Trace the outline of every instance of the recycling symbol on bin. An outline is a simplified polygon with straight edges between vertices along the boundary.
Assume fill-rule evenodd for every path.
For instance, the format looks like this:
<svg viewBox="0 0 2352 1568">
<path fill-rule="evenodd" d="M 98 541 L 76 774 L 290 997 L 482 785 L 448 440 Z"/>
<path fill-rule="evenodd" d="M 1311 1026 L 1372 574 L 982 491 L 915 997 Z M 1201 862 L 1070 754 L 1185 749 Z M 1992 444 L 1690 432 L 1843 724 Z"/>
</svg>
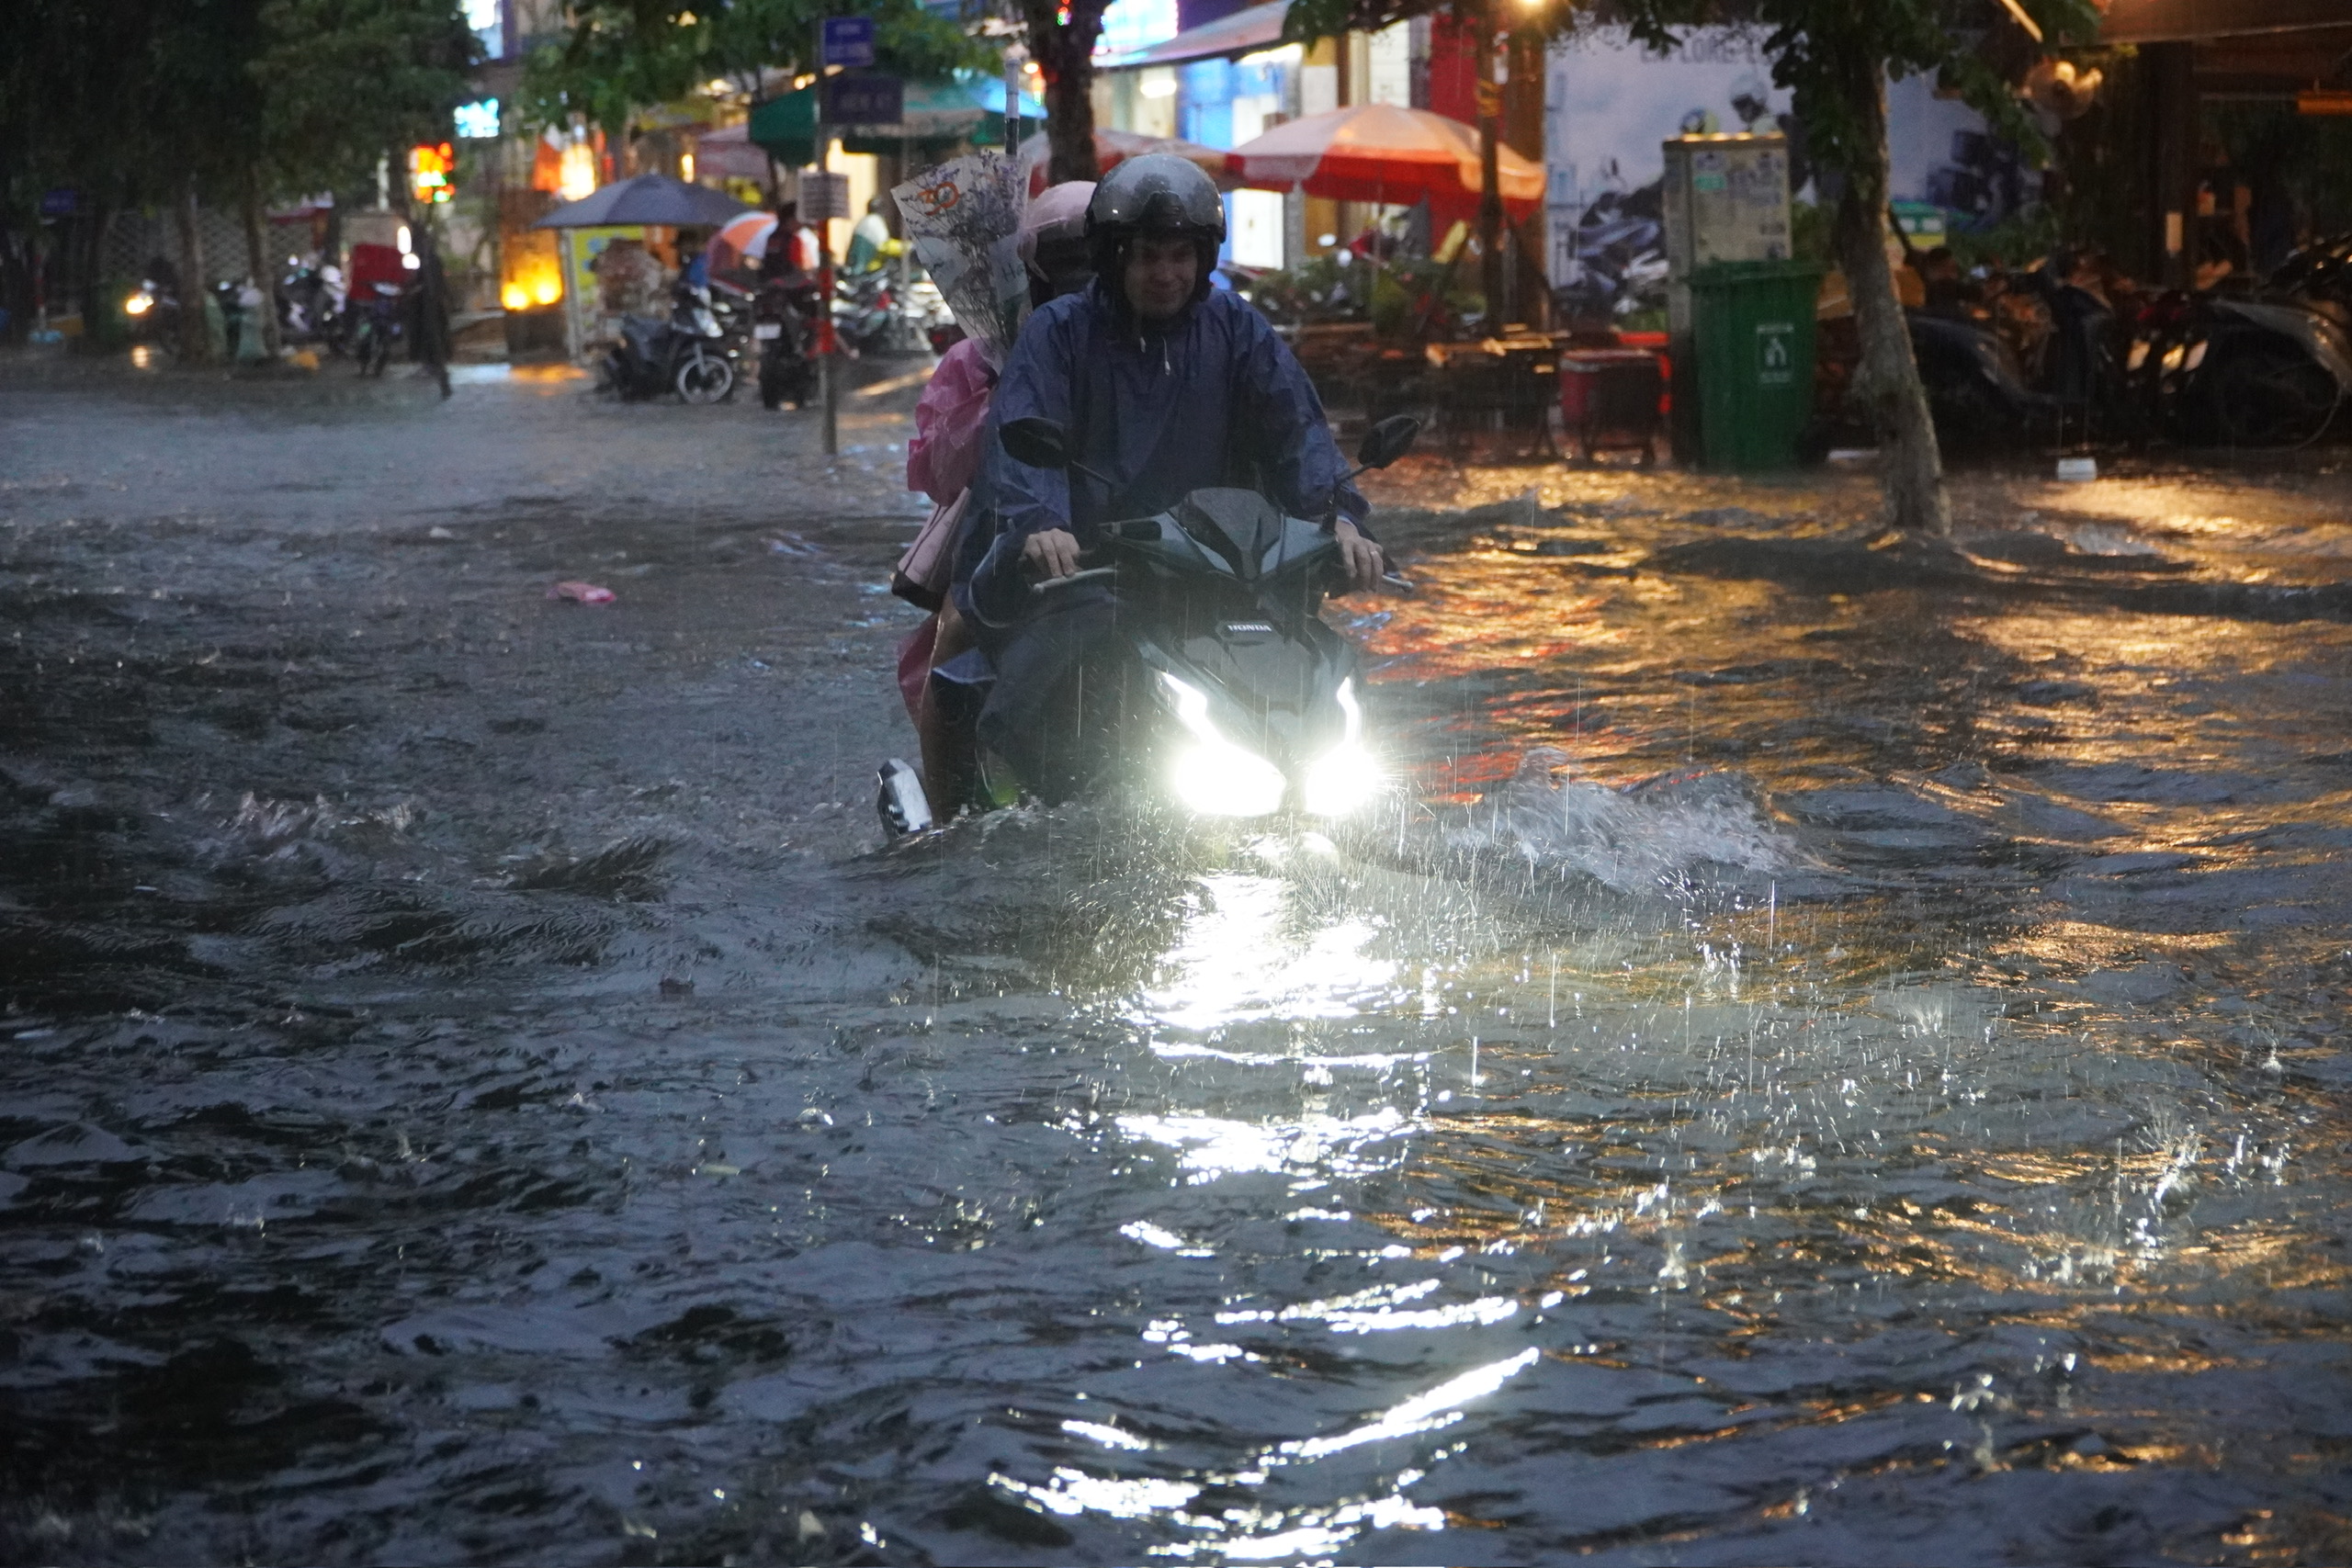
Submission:
<svg viewBox="0 0 2352 1568">
<path fill-rule="evenodd" d="M 1792 344 L 1794 323 L 1786 321 L 1758 322 L 1756 327 L 1758 353 L 1758 384 L 1765 386 L 1787 385 L 1794 378 Z"/>
</svg>

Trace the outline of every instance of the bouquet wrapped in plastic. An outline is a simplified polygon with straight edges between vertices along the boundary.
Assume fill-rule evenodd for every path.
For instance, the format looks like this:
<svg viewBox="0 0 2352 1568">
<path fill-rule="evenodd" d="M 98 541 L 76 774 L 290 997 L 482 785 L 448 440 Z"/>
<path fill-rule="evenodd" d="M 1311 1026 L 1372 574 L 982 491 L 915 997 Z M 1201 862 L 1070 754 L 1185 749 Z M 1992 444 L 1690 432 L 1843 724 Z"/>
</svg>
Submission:
<svg viewBox="0 0 2352 1568">
<path fill-rule="evenodd" d="M 1029 307 L 1027 276 L 1016 246 L 1026 203 L 1026 186 L 1020 167 L 999 152 L 978 152 L 934 166 L 893 189 L 909 243 L 967 335 L 978 343 L 989 364 L 1001 367 L 1020 330 Z"/>
</svg>

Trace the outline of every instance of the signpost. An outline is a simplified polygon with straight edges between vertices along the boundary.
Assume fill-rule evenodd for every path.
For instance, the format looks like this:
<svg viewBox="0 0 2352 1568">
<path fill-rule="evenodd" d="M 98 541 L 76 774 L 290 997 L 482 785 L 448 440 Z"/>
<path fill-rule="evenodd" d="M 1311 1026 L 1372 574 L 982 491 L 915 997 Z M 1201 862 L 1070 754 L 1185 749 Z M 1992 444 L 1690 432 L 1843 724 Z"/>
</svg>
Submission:
<svg viewBox="0 0 2352 1568">
<path fill-rule="evenodd" d="M 830 77 L 823 84 L 824 98 L 822 118 L 828 124 L 866 127 L 896 126 L 903 119 L 903 82 L 895 76 L 861 73 Z"/>
<path fill-rule="evenodd" d="M 799 211 L 802 218 L 813 223 L 848 217 L 848 179 L 847 175 L 808 169 L 801 174 Z"/>
<path fill-rule="evenodd" d="M 875 24 L 871 17 L 826 17 L 820 24 L 820 66 L 857 70 L 870 68 L 875 62 Z"/>
<path fill-rule="evenodd" d="M 838 454 L 838 347 L 833 313 L 834 279 L 828 222 L 834 217 L 847 217 L 846 178 L 825 172 L 836 116 L 835 77 L 820 83 L 818 123 L 815 128 L 816 170 L 802 175 L 802 213 L 818 226 L 822 254 L 819 277 L 819 357 L 821 452 L 829 457 Z M 868 70 L 875 62 L 874 22 L 870 17 L 823 17 L 817 26 L 820 70 Z"/>
</svg>

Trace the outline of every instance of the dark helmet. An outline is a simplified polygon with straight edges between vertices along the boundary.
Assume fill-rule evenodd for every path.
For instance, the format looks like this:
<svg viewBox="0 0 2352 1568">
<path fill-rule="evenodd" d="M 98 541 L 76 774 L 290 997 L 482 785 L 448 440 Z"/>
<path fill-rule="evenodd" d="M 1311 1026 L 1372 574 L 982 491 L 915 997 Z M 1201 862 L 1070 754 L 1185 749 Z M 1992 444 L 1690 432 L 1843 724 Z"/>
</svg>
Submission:
<svg viewBox="0 0 2352 1568">
<path fill-rule="evenodd" d="M 1087 212 L 1086 235 L 1097 274 L 1115 286 L 1130 243 L 1140 234 L 1191 237 L 1202 258 L 1194 299 L 1206 296 L 1210 274 L 1227 232 L 1224 207 L 1213 181 L 1196 164 L 1173 153 L 1148 153 L 1123 160 L 1096 184 Z"/>
</svg>

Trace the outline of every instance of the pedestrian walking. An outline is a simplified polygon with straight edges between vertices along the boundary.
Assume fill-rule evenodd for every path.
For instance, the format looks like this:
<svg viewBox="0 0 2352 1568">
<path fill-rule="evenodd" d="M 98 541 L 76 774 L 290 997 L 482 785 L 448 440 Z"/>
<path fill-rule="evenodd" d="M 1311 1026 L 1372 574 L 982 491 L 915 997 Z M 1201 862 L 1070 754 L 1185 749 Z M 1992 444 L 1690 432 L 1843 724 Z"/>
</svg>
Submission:
<svg viewBox="0 0 2352 1568">
<path fill-rule="evenodd" d="M 452 351 L 447 286 L 435 238 L 429 228 L 420 223 L 413 231 L 413 243 L 417 267 L 410 302 L 412 356 L 431 370 L 445 400 L 452 394 L 448 366 Z"/>
</svg>

